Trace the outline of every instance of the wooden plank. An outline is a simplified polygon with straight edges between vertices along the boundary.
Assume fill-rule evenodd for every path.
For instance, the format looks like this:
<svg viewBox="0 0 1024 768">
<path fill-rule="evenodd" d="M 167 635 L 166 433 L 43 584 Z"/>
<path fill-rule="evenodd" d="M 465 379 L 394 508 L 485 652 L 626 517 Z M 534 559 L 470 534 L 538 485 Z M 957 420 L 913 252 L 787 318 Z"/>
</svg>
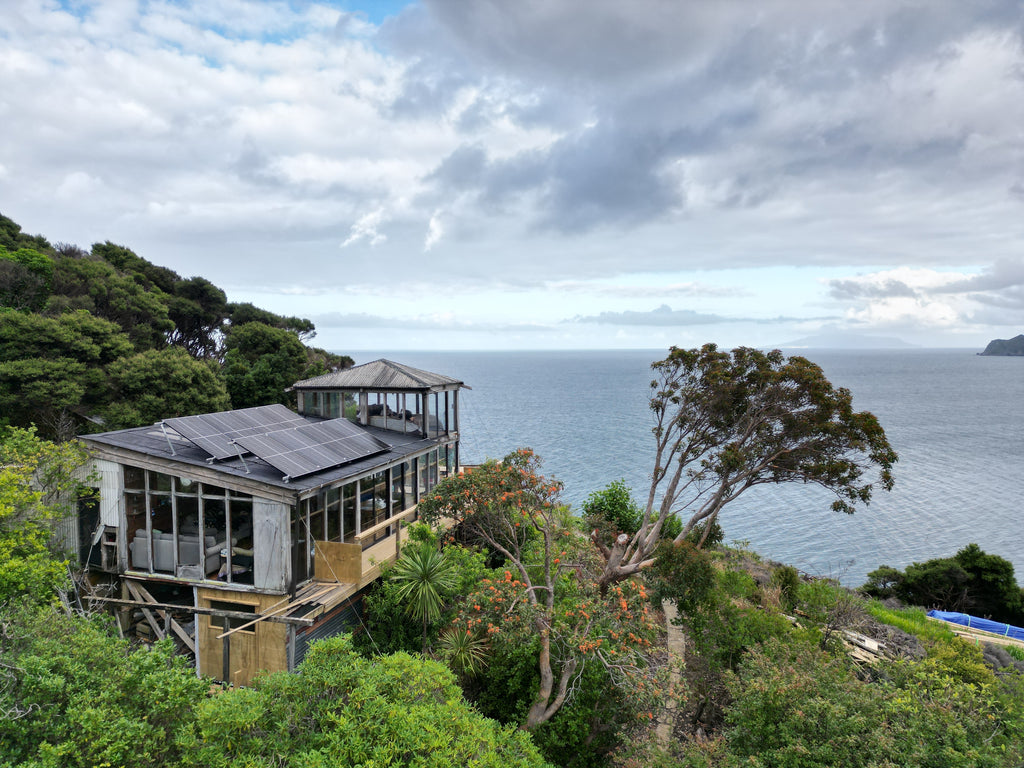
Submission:
<svg viewBox="0 0 1024 768">
<path fill-rule="evenodd" d="M 159 609 L 157 609 L 157 612 L 174 633 L 177 635 L 191 652 L 195 653 L 196 648 L 194 640 L 174 618 L 171 612 Z M 146 602 L 153 603 L 157 602 L 148 591 L 140 584 L 135 584 L 136 589 L 140 592 L 142 597 Z"/>
<path fill-rule="evenodd" d="M 187 612 L 200 615 L 227 616 L 231 618 L 244 619 L 252 618 L 252 614 L 184 605 L 161 603 L 149 604 L 144 601 L 97 597 L 90 597 L 89 601 L 129 607 L 137 607 L 141 608 L 147 605 L 151 608 L 159 608 Z M 292 624 L 299 626 L 310 626 L 316 623 L 314 619 L 302 617 L 270 616 L 263 620 L 273 623 Z"/>
<path fill-rule="evenodd" d="M 978 640 L 978 639 L 1000 645 L 1012 645 L 1020 647 L 1024 647 L 1024 641 L 1012 637 L 991 632 L 977 628 L 970 627 L 929 616 L 928 619 L 932 621 L 939 622 L 953 632 L 961 637 Z"/>
<path fill-rule="evenodd" d="M 241 630 L 246 629 L 264 620 L 277 614 L 298 606 L 313 602 L 318 598 L 333 590 L 334 586 L 328 586 L 317 590 L 314 594 L 302 600 L 289 603 L 288 598 L 275 604 L 252 620 L 244 624 L 229 630 L 217 636 L 216 639 L 221 639 L 225 637 Z"/>
<path fill-rule="evenodd" d="M 414 515 L 416 511 L 416 507 L 414 506 L 379 523 L 370 528 L 362 530 L 360 533 L 355 535 L 352 539 L 357 543 L 361 543 L 387 527 L 397 525 L 400 521 L 405 520 Z"/>
<path fill-rule="evenodd" d="M 226 629 L 225 632 L 217 636 L 216 639 L 221 639 L 235 632 L 246 629 L 266 618 L 273 616 L 287 609 L 289 605 L 290 597 L 287 597 L 282 600 L 274 604 L 265 612 L 261 611 L 256 617 L 246 623 L 232 629 Z"/>
<path fill-rule="evenodd" d="M 358 582 L 362 574 L 362 550 L 361 545 L 335 542 L 315 541 L 314 577 L 315 581 L 320 582 L 349 583 L 354 584 Z"/>
<path fill-rule="evenodd" d="M 145 607 L 146 601 L 142 598 L 133 582 L 127 581 L 128 590 L 140 601 L 139 605 L 146 619 L 152 628 L 157 639 L 162 640 L 165 636 L 162 630 L 158 625 L 149 609 Z"/>
</svg>

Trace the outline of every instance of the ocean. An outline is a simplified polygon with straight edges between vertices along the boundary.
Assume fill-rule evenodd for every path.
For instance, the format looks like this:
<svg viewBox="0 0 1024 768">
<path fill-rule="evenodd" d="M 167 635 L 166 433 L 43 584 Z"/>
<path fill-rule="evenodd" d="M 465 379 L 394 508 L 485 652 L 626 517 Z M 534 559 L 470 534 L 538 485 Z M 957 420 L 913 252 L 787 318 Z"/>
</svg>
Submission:
<svg viewBox="0 0 1024 768">
<path fill-rule="evenodd" d="M 951 556 L 970 541 L 1013 562 L 1020 584 L 1024 578 L 1024 358 L 977 356 L 973 350 L 793 350 L 820 365 L 832 383 L 852 391 L 855 408 L 875 413 L 900 458 L 895 468 L 896 486 L 891 493 L 876 489 L 874 500 L 851 516 L 830 511 L 830 494 L 813 486 L 791 484 L 753 488 L 723 510 L 720 519 L 727 542 L 742 542 L 764 557 L 788 563 L 812 575 L 834 577 L 849 586 L 860 586 L 868 573 L 883 564 L 901 568 L 930 558 Z M 502 456 L 519 447 L 532 447 L 544 460 L 543 471 L 564 483 L 563 499 L 577 509 L 590 493 L 623 478 L 641 503 L 646 501 L 653 458 L 652 422 L 648 406 L 651 361 L 663 358 L 668 350 L 582 351 L 424 352 L 355 352 L 356 364 L 384 357 L 461 379 L 473 388 L 460 394 L 463 462 L 468 464 Z"/>
</svg>

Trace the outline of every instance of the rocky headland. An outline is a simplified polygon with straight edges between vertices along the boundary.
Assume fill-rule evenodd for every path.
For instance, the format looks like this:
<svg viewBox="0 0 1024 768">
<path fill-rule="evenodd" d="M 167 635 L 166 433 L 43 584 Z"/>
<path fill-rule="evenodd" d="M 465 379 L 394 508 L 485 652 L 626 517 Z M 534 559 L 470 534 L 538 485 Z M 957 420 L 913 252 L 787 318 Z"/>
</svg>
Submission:
<svg viewBox="0 0 1024 768">
<path fill-rule="evenodd" d="M 990 341 L 985 350 L 978 354 L 984 356 L 1024 356 L 1024 333 L 1008 340 L 998 339 Z"/>
</svg>

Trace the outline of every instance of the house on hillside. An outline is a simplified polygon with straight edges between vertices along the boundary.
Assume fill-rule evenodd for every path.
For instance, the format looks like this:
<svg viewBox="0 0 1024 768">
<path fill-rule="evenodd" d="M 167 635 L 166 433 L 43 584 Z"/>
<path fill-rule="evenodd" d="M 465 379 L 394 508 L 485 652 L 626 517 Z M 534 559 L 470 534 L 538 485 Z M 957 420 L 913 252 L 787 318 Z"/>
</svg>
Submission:
<svg viewBox="0 0 1024 768">
<path fill-rule="evenodd" d="M 84 436 L 97 482 L 95 502 L 80 506 L 79 551 L 92 574 L 105 574 L 120 587 L 120 596 L 100 598 L 122 612 L 124 626 L 141 614 L 143 630 L 157 636 L 172 634 L 195 655 L 197 673 L 246 685 L 258 671 L 293 670 L 313 640 L 352 628 L 358 623 L 361 591 L 380 574 L 380 564 L 397 558 L 404 539 L 403 523 L 415 519 L 417 503 L 438 481 L 459 469 L 458 394 L 464 382 L 383 359 L 294 384 L 299 412 L 277 405 L 168 419 L 151 426 Z"/>
</svg>

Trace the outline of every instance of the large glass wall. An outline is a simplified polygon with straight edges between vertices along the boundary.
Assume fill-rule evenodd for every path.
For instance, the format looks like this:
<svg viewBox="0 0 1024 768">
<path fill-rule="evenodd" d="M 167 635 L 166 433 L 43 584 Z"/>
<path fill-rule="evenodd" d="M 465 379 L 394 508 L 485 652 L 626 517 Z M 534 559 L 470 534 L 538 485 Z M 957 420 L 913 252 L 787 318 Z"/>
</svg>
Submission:
<svg viewBox="0 0 1024 768">
<path fill-rule="evenodd" d="M 124 466 L 124 503 L 131 568 L 156 573 L 166 573 L 186 578 L 209 579 L 251 584 L 254 553 L 252 535 L 252 496 L 213 485 L 129 466 Z"/>
</svg>

